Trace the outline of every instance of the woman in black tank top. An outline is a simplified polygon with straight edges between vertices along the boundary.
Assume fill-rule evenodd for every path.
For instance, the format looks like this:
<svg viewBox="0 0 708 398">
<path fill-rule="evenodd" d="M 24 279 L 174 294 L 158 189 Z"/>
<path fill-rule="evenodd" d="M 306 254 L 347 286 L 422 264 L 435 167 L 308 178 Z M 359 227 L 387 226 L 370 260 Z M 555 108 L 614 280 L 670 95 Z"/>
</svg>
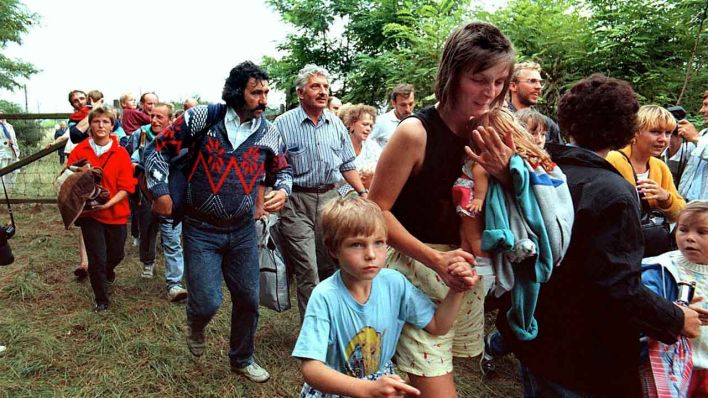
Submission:
<svg viewBox="0 0 708 398">
<path fill-rule="evenodd" d="M 396 251 L 417 261 L 433 272 L 452 289 L 463 291 L 473 288 L 479 277 L 458 278 L 447 272 L 448 267 L 461 264 L 474 264 L 474 256 L 460 249 L 453 249 L 459 246 L 459 222 L 452 200 L 451 187 L 460 174 L 464 159 L 464 148 L 468 139 L 467 125 L 470 118 L 478 117 L 504 100 L 511 78 L 515 54 L 510 42 L 496 27 L 483 23 L 471 23 L 454 31 L 446 42 L 436 82 L 435 92 L 438 103 L 422 110 L 401 122 L 381 155 L 372 185 L 369 198 L 377 203 L 383 210 L 388 223 L 390 244 Z M 421 390 L 423 396 L 457 396 L 451 371 L 440 376 L 426 377 L 408 371 L 412 384 Z M 444 251 L 433 248 L 428 244 L 445 244 L 451 249 Z"/>
</svg>

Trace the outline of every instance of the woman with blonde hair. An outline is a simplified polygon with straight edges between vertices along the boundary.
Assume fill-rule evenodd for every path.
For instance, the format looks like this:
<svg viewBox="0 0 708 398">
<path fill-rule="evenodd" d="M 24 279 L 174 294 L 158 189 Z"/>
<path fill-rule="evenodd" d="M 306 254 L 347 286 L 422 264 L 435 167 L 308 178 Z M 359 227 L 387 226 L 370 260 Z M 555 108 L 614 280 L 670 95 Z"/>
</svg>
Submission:
<svg viewBox="0 0 708 398">
<path fill-rule="evenodd" d="M 618 151 L 611 151 L 606 158 L 622 175 L 628 181 L 637 187 L 643 201 L 647 201 L 651 209 L 659 210 L 672 222 L 676 221 L 678 214 L 685 205 L 684 199 L 679 195 L 675 186 L 668 166 L 657 157 L 668 147 L 671 134 L 676 126 L 676 122 L 672 115 L 665 109 L 656 105 L 643 105 L 638 111 L 635 137 L 628 146 Z"/>
<path fill-rule="evenodd" d="M 658 158 L 669 144 L 671 135 L 677 124 L 672 115 L 665 109 L 656 105 L 645 105 L 640 107 L 637 115 L 635 129 L 635 136 L 629 145 L 617 151 L 611 151 L 605 159 L 613 165 L 628 182 L 637 187 L 641 201 L 643 215 L 653 210 L 660 211 L 669 222 L 676 222 L 679 213 L 686 205 L 685 201 L 678 192 L 673 180 L 669 167 Z M 670 250 L 671 239 L 666 242 L 667 246 L 660 248 L 653 244 L 649 245 L 645 244 L 645 256 L 650 256 Z M 655 249 L 658 253 L 653 253 Z"/>
</svg>

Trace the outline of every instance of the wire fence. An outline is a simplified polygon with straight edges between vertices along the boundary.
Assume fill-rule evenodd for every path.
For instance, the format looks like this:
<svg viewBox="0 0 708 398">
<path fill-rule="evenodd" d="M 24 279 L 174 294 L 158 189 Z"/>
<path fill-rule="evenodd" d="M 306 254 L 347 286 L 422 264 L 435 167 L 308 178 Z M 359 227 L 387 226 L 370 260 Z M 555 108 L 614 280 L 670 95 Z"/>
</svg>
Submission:
<svg viewBox="0 0 708 398">
<path fill-rule="evenodd" d="M 0 170 L 0 175 L 2 175 L 11 201 L 18 203 L 52 203 L 56 201 L 57 196 L 57 192 L 54 187 L 54 182 L 64 166 L 59 161 L 59 157 L 55 150 L 40 149 L 35 151 L 29 156 L 23 158 L 17 162 L 11 164 Z M 8 172 L 4 171 L 12 167 L 20 167 L 12 171 Z M 37 154 L 43 155 L 39 158 Z M 32 161 L 27 162 L 28 158 Z"/>
<path fill-rule="evenodd" d="M 0 119 L 6 119 L 14 124 L 22 158 L 0 169 L 0 175 L 5 183 L 10 201 L 16 203 L 55 203 L 58 193 L 54 186 L 54 182 L 63 168 L 58 152 L 64 148 L 66 141 L 58 142 L 52 145 L 54 138 L 54 128 L 48 127 L 68 119 L 69 113 L 43 113 L 39 114 L 23 113 L 0 113 Z M 33 143 L 32 147 L 22 145 L 29 142 Z M 27 139 L 34 136 L 32 140 Z"/>
</svg>

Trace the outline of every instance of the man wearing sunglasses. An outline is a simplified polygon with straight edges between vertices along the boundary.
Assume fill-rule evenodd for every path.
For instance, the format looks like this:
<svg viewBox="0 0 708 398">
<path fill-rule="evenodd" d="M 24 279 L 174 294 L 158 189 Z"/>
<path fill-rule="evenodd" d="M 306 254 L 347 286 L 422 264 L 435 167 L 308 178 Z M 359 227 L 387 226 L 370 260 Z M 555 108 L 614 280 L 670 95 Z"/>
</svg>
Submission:
<svg viewBox="0 0 708 398">
<path fill-rule="evenodd" d="M 541 69 L 540 65 L 534 62 L 522 62 L 516 64 L 514 70 L 509 88 L 510 98 L 507 106 L 514 112 L 530 107 L 535 106 L 541 97 L 545 82 L 541 77 Z M 546 133 L 546 142 L 563 143 L 558 126 L 550 117 L 544 115 L 548 129 Z"/>
</svg>

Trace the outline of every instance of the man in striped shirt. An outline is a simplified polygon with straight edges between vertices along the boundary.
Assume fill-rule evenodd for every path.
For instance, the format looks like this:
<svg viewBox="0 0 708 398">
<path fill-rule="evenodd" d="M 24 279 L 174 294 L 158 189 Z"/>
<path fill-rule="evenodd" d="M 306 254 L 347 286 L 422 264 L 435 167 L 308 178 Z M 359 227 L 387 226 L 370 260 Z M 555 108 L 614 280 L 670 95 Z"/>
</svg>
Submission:
<svg viewBox="0 0 708 398">
<path fill-rule="evenodd" d="M 341 120 L 326 108 L 329 96 L 329 74 L 325 69 L 314 65 L 306 65 L 298 74 L 297 89 L 300 105 L 278 117 L 274 122 L 281 134 L 287 149 L 286 157 L 293 171 L 293 181 L 292 194 L 281 213 L 281 229 L 285 251 L 294 269 L 297 285 L 298 305 L 302 320 L 311 293 L 318 282 L 332 274 L 335 267 L 321 240 L 321 231 L 317 231 L 319 219 L 318 209 L 322 204 L 338 195 L 334 185 L 343 178 L 363 197 L 369 193 L 364 187 L 354 164 L 355 155 L 349 135 Z"/>
</svg>

